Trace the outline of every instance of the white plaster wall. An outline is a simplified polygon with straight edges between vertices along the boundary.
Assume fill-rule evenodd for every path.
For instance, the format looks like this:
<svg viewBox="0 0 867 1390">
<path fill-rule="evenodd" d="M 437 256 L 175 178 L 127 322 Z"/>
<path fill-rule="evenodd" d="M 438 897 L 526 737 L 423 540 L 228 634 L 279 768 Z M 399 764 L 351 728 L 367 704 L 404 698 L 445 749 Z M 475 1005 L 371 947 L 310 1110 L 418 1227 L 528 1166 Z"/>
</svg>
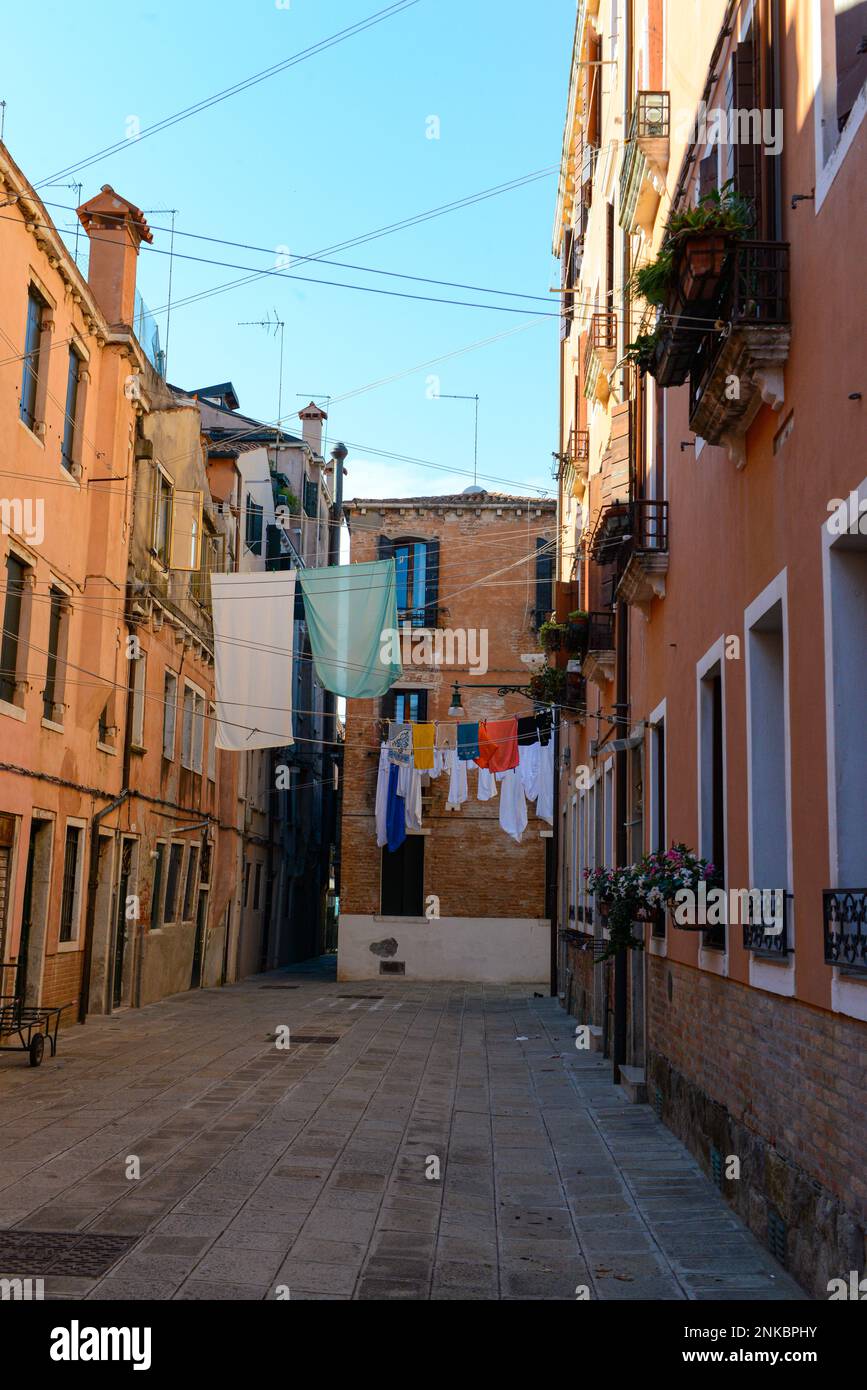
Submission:
<svg viewBox="0 0 867 1390">
<path fill-rule="evenodd" d="M 550 922 L 543 919 L 470 918 L 460 917 L 433 919 L 352 914 L 340 914 L 338 941 L 338 981 L 380 979 L 380 960 L 404 961 L 406 980 L 506 983 L 548 984 L 550 968 Z M 387 956 L 372 953 L 370 945 L 391 938 L 397 941 L 397 950 Z"/>
</svg>

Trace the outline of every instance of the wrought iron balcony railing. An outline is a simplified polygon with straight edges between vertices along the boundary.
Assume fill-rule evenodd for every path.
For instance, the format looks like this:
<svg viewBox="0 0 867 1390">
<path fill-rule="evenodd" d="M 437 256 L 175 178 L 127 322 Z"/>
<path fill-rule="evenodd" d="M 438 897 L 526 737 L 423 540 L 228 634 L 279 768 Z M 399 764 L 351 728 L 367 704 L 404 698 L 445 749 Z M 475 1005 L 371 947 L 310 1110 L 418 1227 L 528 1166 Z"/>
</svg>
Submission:
<svg viewBox="0 0 867 1390">
<path fill-rule="evenodd" d="M 587 462 L 589 458 L 589 430 L 574 428 L 570 431 L 569 440 L 569 456 L 574 465 L 579 466 Z"/>
<path fill-rule="evenodd" d="M 789 243 L 743 240 L 733 247 L 712 318 L 714 323 L 700 338 L 690 373 L 690 424 L 701 409 L 707 392 L 725 399 L 724 393 L 712 389 L 716 365 L 731 354 L 732 346 L 742 340 L 746 357 L 743 367 L 752 370 L 781 363 L 788 354 L 789 302 Z M 717 441 L 703 429 L 699 432 L 713 443 Z M 717 322 L 726 325 L 723 329 L 716 328 Z"/>
<path fill-rule="evenodd" d="M 589 617 L 587 647 L 588 651 L 614 651 L 614 615 L 611 610 L 590 612 Z"/>
<path fill-rule="evenodd" d="M 767 890 L 751 889 L 741 896 L 742 910 L 743 948 L 771 958 L 783 958 L 790 952 L 788 910 L 789 894 L 782 890 Z"/>
<path fill-rule="evenodd" d="M 860 973 L 867 973 L 867 888 L 837 888 L 823 891 L 824 958 L 826 963 Z"/>
</svg>

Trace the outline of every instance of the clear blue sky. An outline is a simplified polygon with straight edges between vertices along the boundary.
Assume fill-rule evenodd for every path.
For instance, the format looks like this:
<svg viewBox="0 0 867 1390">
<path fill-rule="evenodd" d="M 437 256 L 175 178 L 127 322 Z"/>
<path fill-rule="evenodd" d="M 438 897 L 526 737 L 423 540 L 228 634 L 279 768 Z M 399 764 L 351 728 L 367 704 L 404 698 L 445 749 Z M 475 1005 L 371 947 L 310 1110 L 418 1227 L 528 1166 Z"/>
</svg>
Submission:
<svg viewBox="0 0 867 1390">
<path fill-rule="evenodd" d="M 70 178 L 84 180 L 84 200 L 106 182 L 146 210 L 178 208 L 176 228 L 303 255 L 559 162 L 575 0 L 420 0 L 417 6 L 151 138 L 135 141 Z M 47 0 L 36 9 L 22 5 L 6 9 L 0 94 L 7 102 L 5 139 L 12 155 L 34 183 L 126 136 L 130 116 L 146 126 L 290 56 L 386 6 L 388 0 L 251 0 L 149 0 L 132 8 L 98 0 L 77 7 Z M 339 396 L 532 320 L 513 314 L 404 300 L 270 277 L 172 312 L 168 378 L 187 389 L 231 378 L 245 411 L 269 420 L 277 416 L 278 352 L 276 339 L 238 322 L 277 314 L 286 321 L 283 414 L 304 404 L 295 394 Z M 472 403 L 428 398 L 429 374 L 438 373 L 442 392 L 481 395 L 479 472 L 548 487 L 557 427 L 557 319 L 551 317 L 502 340 L 333 405 L 328 436 L 350 442 L 349 496 L 458 491 L 472 479 L 383 460 L 371 448 L 472 468 Z M 557 180 L 553 174 L 526 187 L 334 255 L 354 264 L 545 296 L 556 272 L 549 250 Z M 292 265 L 292 273 L 485 302 L 489 297 L 311 265 Z M 238 277 L 243 272 L 174 258 L 172 300 Z M 274 265 L 274 256 L 177 238 L 175 251 L 261 269 Z M 167 302 L 168 256 L 143 251 L 138 282 L 147 303 L 156 310 Z M 40 188 L 43 198 L 73 204 L 73 190 Z M 430 116 L 440 120 L 440 139 L 425 138 Z M 171 218 L 154 210 L 148 220 L 166 228 Z M 33 67 L 34 31 L 38 23 L 38 82 Z M 170 238 L 158 231 L 153 245 L 166 251 Z M 61 227 L 70 214 L 52 209 Z"/>
</svg>

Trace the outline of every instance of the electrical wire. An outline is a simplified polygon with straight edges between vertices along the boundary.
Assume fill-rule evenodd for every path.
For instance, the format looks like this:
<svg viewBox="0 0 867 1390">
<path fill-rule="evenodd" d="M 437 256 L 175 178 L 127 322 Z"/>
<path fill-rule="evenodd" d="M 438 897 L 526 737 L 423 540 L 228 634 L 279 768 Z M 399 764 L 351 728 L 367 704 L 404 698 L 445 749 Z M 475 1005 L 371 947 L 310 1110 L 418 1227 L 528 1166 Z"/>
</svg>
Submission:
<svg viewBox="0 0 867 1390">
<path fill-rule="evenodd" d="M 88 167 L 101 159 L 125 149 L 233 96 L 317 55 L 338 44 L 416 5 L 421 0 L 397 0 L 393 4 L 318 42 L 284 60 L 167 117 L 140 131 L 134 140 L 126 138 L 102 149 L 38 181 L 35 187 L 41 187 Z"/>
</svg>

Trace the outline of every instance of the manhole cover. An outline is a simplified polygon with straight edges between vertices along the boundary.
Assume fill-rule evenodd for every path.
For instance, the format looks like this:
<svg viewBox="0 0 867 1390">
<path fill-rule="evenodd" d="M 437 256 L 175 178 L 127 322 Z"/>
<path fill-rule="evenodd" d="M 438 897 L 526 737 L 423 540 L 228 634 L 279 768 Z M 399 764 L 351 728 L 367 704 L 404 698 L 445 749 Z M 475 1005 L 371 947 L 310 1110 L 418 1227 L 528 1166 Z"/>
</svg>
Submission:
<svg viewBox="0 0 867 1390">
<path fill-rule="evenodd" d="M 46 1274 L 93 1277 L 104 1274 L 139 1240 L 140 1236 L 132 1236 L 74 1233 L 59 1233 L 19 1230 L 0 1231 L 0 1266 L 5 1274 L 17 1276 L 40 1276 Z"/>
</svg>

